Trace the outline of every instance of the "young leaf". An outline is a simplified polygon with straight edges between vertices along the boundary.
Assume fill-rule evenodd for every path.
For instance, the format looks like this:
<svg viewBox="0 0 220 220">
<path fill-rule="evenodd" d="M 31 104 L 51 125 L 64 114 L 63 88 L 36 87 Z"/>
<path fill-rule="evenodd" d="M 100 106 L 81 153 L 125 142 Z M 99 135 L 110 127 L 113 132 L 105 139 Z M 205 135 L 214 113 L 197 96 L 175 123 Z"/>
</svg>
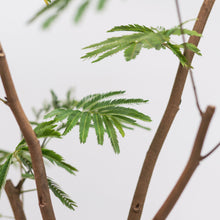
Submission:
<svg viewBox="0 0 220 220">
<path fill-rule="evenodd" d="M 97 137 L 98 144 L 103 145 L 104 139 L 104 135 L 105 129 L 104 131 L 103 121 L 100 115 L 101 114 L 95 113 L 93 115 L 93 120 L 96 133 Z"/>
<path fill-rule="evenodd" d="M 70 114 L 67 120 L 67 122 L 65 130 L 63 133 L 63 135 L 65 135 L 76 125 L 80 118 L 82 114 L 82 112 L 78 110 L 76 110 L 71 113 L 73 114 Z"/>
<path fill-rule="evenodd" d="M 186 65 L 186 58 L 182 54 L 180 50 L 181 45 L 175 45 L 170 42 L 170 35 L 181 35 L 181 30 L 180 26 L 167 30 L 163 27 L 154 28 L 152 27 L 150 28 L 136 24 L 132 25 L 131 24 L 127 25 L 116 26 L 107 32 L 124 31 L 129 31 L 136 32 L 135 34 L 125 35 L 118 37 L 113 37 L 99 43 L 93 44 L 82 49 L 93 49 L 80 58 L 86 59 L 87 58 L 94 58 L 98 56 L 92 63 L 97 62 L 103 59 L 124 50 L 124 54 L 126 61 L 136 58 L 142 48 L 152 49 L 153 48 L 157 50 L 169 48 L 179 59 L 182 65 Z M 200 37 L 201 35 L 195 31 L 192 31 L 187 29 L 183 29 L 184 33 L 190 36 L 196 36 Z M 194 48 L 193 46 L 191 50 L 199 54 L 198 48 L 194 44 Z"/>
<path fill-rule="evenodd" d="M 83 112 L 80 120 L 80 125 L 79 129 L 80 133 L 80 143 L 85 143 L 87 138 L 90 125 L 91 119 L 91 114 L 88 112 Z"/>
<path fill-rule="evenodd" d="M 116 132 L 111 121 L 107 118 L 109 117 L 103 116 L 103 118 L 106 130 L 110 139 L 111 143 L 116 154 L 119 154 L 120 152 L 118 141 Z"/>
<path fill-rule="evenodd" d="M 12 154 L 8 155 L 8 156 L 4 164 L 0 165 L 0 194 L 1 196 L 1 191 L 4 186 L 6 178 L 8 173 L 9 167 L 10 167 L 13 154 Z"/>
</svg>

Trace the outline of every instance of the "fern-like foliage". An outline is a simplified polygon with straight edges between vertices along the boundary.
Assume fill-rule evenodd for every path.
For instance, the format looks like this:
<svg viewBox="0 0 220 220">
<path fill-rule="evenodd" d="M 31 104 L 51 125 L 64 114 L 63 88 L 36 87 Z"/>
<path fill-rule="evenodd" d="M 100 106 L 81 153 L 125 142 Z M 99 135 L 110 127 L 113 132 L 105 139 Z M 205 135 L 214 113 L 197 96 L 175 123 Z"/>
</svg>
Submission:
<svg viewBox="0 0 220 220">
<path fill-rule="evenodd" d="M 185 45 L 181 44 L 175 44 L 171 42 L 171 36 L 176 35 L 181 36 L 181 30 L 180 25 L 170 29 L 165 29 L 164 27 L 160 27 L 156 28 L 143 26 L 136 24 L 131 24 L 127 25 L 117 26 L 107 32 L 117 32 L 119 31 L 134 32 L 134 33 L 117 37 L 113 37 L 101 42 L 93 44 L 84 48 L 85 49 L 91 49 L 92 51 L 87 53 L 81 58 L 85 59 L 90 58 L 96 58 L 91 62 L 97 62 L 105 58 L 113 55 L 121 51 L 124 51 L 124 56 L 127 62 L 135 58 L 140 52 L 142 48 L 151 49 L 153 48 L 157 50 L 164 49 L 168 48 L 176 55 L 183 66 L 189 66 L 185 56 L 182 53 L 181 49 L 185 47 L 190 50 L 199 55 L 201 55 L 200 50 L 194 45 L 190 43 L 186 43 Z M 183 29 L 184 34 L 190 36 L 194 36 L 201 37 L 201 35 L 195 31 L 190 30 L 186 29 Z"/>
<path fill-rule="evenodd" d="M 116 129 L 124 137 L 125 133 L 123 128 L 131 128 L 126 125 L 133 126 L 137 126 L 148 130 L 149 128 L 143 126 L 136 122 L 136 120 L 139 120 L 147 122 L 151 121 L 150 117 L 132 108 L 124 107 L 124 105 L 128 105 L 141 104 L 145 103 L 149 100 L 137 99 L 127 99 L 123 98 L 117 99 L 110 99 L 113 97 L 119 95 L 123 95 L 126 91 L 112 91 L 107 93 L 97 94 L 93 94 L 85 97 L 80 100 L 73 109 L 58 108 L 49 113 L 45 117 L 45 119 L 49 118 L 53 118 L 53 121 L 59 122 L 64 120 L 68 121 L 65 123 L 63 135 L 65 135 L 71 131 L 75 125 L 79 125 L 79 137 L 81 143 L 85 143 L 87 139 L 89 130 L 89 129 L 94 126 L 97 137 L 98 144 L 103 145 L 104 139 L 104 134 L 107 133 L 110 139 L 113 148 L 116 154 L 120 152 Z"/>
<path fill-rule="evenodd" d="M 53 193 L 62 203 L 64 205 L 70 209 L 74 211 L 77 206 L 75 202 L 71 199 L 69 195 L 62 190 L 59 185 L 52 180 L 52 178 L 47 177 L 48 184 L 49 188 Z M 34 180 L 35 179 L 33 174 L 29 174 L 27 173 L 22 175 L 23 178 L 26 178 Z"/>
<path fill-rule="evenodd" d="M 57 183 L 56 183 L 50 178 L 46 179 L 48 180 L 48 184 L 49 188 L 60 201 L 67 207 L 72 210 L 75 210 L 75 207 L 77 207 L 76 203 L 71 199 L 69 195 L 64 192 Z"/>
<path fill-rule="evenodd" d="M 29 23 L 33 22 L 34 21 L 39 17 L 45 14 L 50 14 L 43 23 L 42 26 L 44 28 L 48 28 L 61 14 L 65 11 L 72 1 L 73 0 L 44 0 L 46 4 L 46 5 L 39 10 L 29 21 Z M 82 0 L 78 6 L 74 14 L 74 22 L 77 23 L 81 20 L 83 16 L 89 7 L 91 3 L 91 0 Z M 102 10 L 105 6 L 107 2 L 107 0 L 97 0 L 97 10 Z"/>
</svg>

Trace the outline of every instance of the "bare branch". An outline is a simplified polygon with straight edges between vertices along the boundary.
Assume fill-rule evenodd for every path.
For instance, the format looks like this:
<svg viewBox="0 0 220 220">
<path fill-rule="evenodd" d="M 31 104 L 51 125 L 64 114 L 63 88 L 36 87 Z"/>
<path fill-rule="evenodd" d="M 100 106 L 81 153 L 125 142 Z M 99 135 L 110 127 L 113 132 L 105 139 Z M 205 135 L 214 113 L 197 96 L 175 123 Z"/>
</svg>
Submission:
<svg viewBox="0 0 220 220">
<path fill-rule="evenodd" d="M 128 220 L 140 220 L 147 193 L 151 178 L 155 165 L 163 144 L 169 131 L 173 121 L 179 108 L 179 105 L 181 101 L 181 98 L 185 83 L 188 72 L 188 68 L 184 68 L 180 63 L 176 76 L 176 77 L 170 97 L 168 104 L 162 119 L 155 135 L 150 146 L 145 158 L 139 178 L 130 209 L 129 213 Z M 204 0 L 197 19 L 194 26 L 193 30 L 197 31 L 198 33 L 202 33 L 212 8 L 214 4 L 215 0 Z M 197 46 L 201 38 L 195 36 L 191 36 L 188 42 L 193 44 Z M 191 63 L 194 56 L 193 52 L 187 50 L 184 54 L 186 55 L 187 60 Z"/>
<path fill-rule="evenodd" d="M 5 55 L 2 48 L 0 43 L 0 73 L 3 84 L 7 97 L 7 101 L 10 108 L 13 113 L 23 135 L 26 142 L 28 146 L 31 157 L 35 178 L 38 195 L 39 204 L 42 216 L 44 220 L 55 220 L 55 217 L 50 197 L 48 184 L 43 160 L 42 155 L 40 144 L 26 116 L 24 112 L 20 102 L 17 95 L 11 75 L 9 69 Z"/>
<path fill-rule="evenodd" d="M 176 203 L 183 191 L 190 179 L 199 164 L 201 156 L 200 156 L 204 141 L 211 120 L 215 110 L 215 107 L 211 106 L 208 106 L 205 113 L 203 115 L 199 128 L 190 157 L 186 166 L 183 172 L 175 186 L 170 194 L 166 200 L 153 219 L 154 220 L 165 220 Z"/>
</svg>

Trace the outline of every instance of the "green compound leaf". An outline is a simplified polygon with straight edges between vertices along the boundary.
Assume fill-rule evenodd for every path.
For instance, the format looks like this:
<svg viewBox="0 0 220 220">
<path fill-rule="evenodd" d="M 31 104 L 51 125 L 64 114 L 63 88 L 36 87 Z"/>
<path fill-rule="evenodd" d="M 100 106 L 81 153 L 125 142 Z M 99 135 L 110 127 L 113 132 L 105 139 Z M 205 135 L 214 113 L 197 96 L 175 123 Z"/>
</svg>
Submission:
<svg viewBox="0 0 220 220">
<path fill-rule="evenodd" d="M 5 184 L 6 179 L 9 169 L 9 168 L 11 164 L 13 154 L 9 154 L 11 155 L 8 155 L 6 161 L 5 160 L 4 164 L 0 165 L 0 194 L 1 196 L 1 191 Z"/>
<path fill-rule="evenodd" d="M 142 125 L 137 122 L 133 119 L 136 119 L 147 122 L 151 121 L 150 117 L 138 111 L 133 108 L 123 107 L 121 106 L 128 105 L 134 105 L 143 104 L 149 101 L 148 100 L 131 98 L 129 99 L 124 98 L 116 99 L 114 97 L 119 95 L 123 95 L 126 91 L 112 91 L 110 92 L 102 93 L 98 93 L 87 96 L 81 99 L 74 107 L 76 109 L 56 109 L 46 115 L 45 118 L 53 117 L 54 118 L 51 123 L 54 122 L 59 123 L 67 118 L 67 122 L 62 123 L 61 129 L 64 129 L 63 135 L 65 135 L 73 129 L 77 125 L 79 125 L 79 135 L 81 143 L 85 143 L 87 139 L 89 130 L 91 128 L 95 128 L 97 139 L 98 144 L 103 145 L 104 141 L 104 134 L 107 133 L 110 138 L 112 145 L 115 150 L 115 152 L 119 153 L 119 149 L 118 142 L 115 129 L 115 127 L 124 138 L 125 134 L 124 129 L 133 129 L 133 127 L 138 127 L 149 130 L 149 128 Z"/>
<path fill-rule="evenodd" d="M 95 58 L 91 63 L 97 62 L 105 58 L 113 55 L 121 51 L 124 51 L 124 56 L 126 61 L 129 61 L 136 58 L 136 57 L 140 52 L 142 48 L 159 50 L 168 48 L 176 55 L 183 66 L 188 66 L 188 63 L 181 50 L 184 47 L 180 44 L 175 44 L 171 43 L 171 36 L 174 35 L 180 36 L 182 32 L 180 26 L 175 27 L 170 29 L 166 29 L 163 27 L 156 27 L 158 28 L 142 26 L 137 24 L 131 24 L 127 25 L 116 26 L 107 32 L 125 31 L 130 32 L 135 32 L 134 34 L 119 36 L 121 37 L 113 37 L 98 43 L 93 44 L 82 49 L 90 49 L 91 51 L 86 53 L 85 55 L 80 58 L 84 59 L 88 59 Z M 183 29 L 183 33 L 189 36 L 195 36 L 200 37 L 202 35 L 193 30 Z M 200 50 L 194 45 L 188 45 L 187 48 L 192 51 L 201 56 Z"/>
</svg>

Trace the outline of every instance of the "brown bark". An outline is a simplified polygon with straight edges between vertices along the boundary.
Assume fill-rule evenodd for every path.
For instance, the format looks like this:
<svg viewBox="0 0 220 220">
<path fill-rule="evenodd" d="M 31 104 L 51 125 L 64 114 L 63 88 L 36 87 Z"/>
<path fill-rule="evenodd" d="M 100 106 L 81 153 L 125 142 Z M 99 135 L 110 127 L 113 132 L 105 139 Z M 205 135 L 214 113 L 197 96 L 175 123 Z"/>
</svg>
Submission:
<svg viewBox="0 0 220 220">
<path fill-rule="evenodd" d="M 201 152 L 206 134 L 212 117 L 214 113 L 215 108 L 210 106 L 208 106 L 206 112 L 203 114 L 202 119 L 194 144 L 193 149 L 187 164 L 184 170 L 177 183 L 168 197 L 153 219 L 154 220 L 165 220 L 168 215 L 173 208 L 191 177 L 198 166 L 200 162 L 201 158 Z"/>
<path fill-rule="evenodd" d="M 144 204 L 147 193 L 151 178 L 155 165 L 163 144 L 171 126 L 179 107 L 183 90 L 188 72 L 189 68 L 184 68 L 180 63 L 177 73 L 176 77 L 170 97 L 168 104 L 162 119 L 155 135 L 150 146 L 145 158 L 139 178 L 129 213 L 128 220 L 140 220 L 143 209 Z M 198 16 L 198 18 L 194 26 L 193 30 L 197 31 L 198 33 L 202 33 L 204 29 L 206 23 L 215 0 L 204 0 Z M 198 46 L 200 38 L 199 37 L 191 36 L 188 42 Z M 186 57 L 189 63 L 191 63 L 194 55 L 194 53 L 190 51 L 185 51 Z"/>
<path fill-rule="evenodd" d="M 22 201 L 20 199 L 20 187 L 15 187 L 11 181 L 12 180 L 7 180 L 5 186 L 5 190 L 9 200 L 11 206 L 14 214 L 15 219 L 18 220 L 26 220 L 26 217 L 23 208 Z"/>
<path fill-rule="evenodd" d="M 25 114 L 18 98 L 8 66 L 6 57 L 0 44 L 0 73 L 6 94 L 7 98 L 7 103 L 13 113 L 23 135 L 26 142 L 28 146 L 32 161 L 32 164 L 34 172 L 39 203 L 41 214 L 44 220 L 54 220 L 55 217 L 50 197 L 49 191 L 44 164 L 43 162 L 41 149 L 40 144 L 27 118 Z"/>
</svg>

